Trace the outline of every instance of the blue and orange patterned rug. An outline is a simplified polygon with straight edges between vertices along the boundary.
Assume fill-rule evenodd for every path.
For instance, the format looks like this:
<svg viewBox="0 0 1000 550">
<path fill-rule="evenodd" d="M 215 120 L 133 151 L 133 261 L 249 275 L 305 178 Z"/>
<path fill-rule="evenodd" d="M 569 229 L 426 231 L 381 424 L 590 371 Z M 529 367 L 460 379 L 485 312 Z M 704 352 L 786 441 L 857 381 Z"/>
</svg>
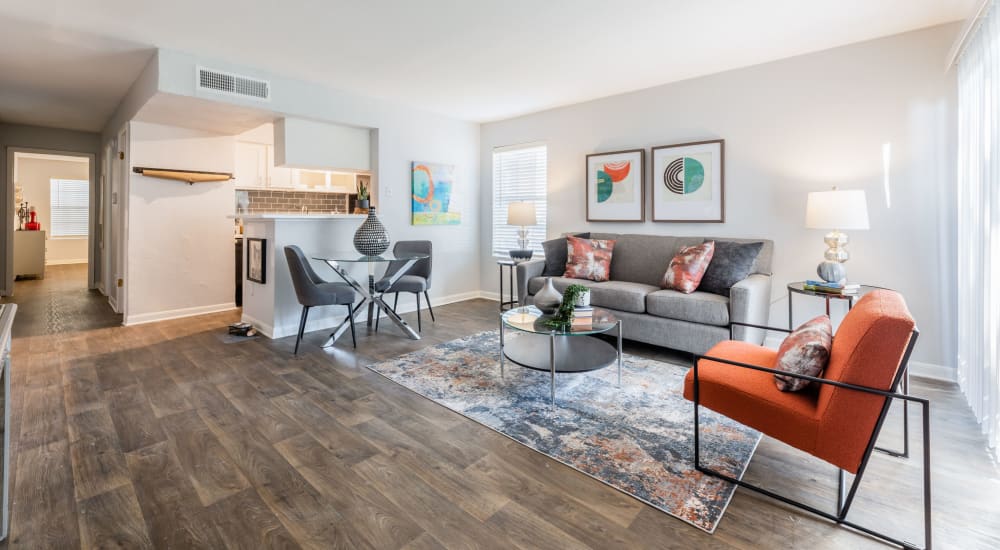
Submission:
<svg viewBox="0 0 1000 550">
<path fill-rule="evenodd" d="M 495 330 L 433 346 L 368 368 L 413 391 L 671 515 L 708 532 L 714 532 L 734 492 L 736 486 L 696 471 L 693 465 L 693 405 L 682 396 L 685 367 L 626 355 L 621 388 L 617 386 L 615 367 L 587 373 L 556 374 L 556 404 L 549 403 L 549 374 L 507 363 L 505 377 L 501 377 L 499 365 L 499 336 Z M 741 477 L 760 439 L 759 432 L 702 408 L 702 460 L 712 468 L 735 477 Z"/>
</svg>

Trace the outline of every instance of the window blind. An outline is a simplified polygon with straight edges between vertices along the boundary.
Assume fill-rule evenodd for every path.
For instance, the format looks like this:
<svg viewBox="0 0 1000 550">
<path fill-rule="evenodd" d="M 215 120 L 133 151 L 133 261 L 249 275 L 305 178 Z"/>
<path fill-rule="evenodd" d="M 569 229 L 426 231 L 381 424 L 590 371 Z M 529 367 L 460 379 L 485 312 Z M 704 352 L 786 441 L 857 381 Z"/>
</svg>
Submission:
<svg viewBox="0 0 1000 550">
<path fill-rule="evenodd" d="M 520 227 L 507 225 L 508 205 L 513 202 L 524 201 L 535 203 L 537 224 L 529 227 L 529 247 L 537 254 L 542 254 L 541 242 L 545 239 L 547 214 L 546 196 L 547 192 L 547 147 L 543 143 L 494 149 L 493 156 L 493 217 L 492 248 L 494 256 L 508 256 L 509 250 L 520 248 L 517 241 Z"/>
<path fill-rule="evenodd" d="M 51 216 L 50 229 L 52 237 L 85 237 L 88 233 L 89 181 L 83 180 L 50 179 L 51 191 L 50 197 L 51 207 Z"/>
</svg>

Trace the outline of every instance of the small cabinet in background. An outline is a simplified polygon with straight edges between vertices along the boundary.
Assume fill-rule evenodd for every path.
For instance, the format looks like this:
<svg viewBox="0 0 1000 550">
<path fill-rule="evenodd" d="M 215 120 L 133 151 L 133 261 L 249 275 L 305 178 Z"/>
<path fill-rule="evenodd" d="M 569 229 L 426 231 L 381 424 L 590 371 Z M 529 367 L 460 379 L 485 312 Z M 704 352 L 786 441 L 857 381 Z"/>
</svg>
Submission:
<svg viewBox="0 0 1000 550">
<path fill-rule="evenodd" d="M 265 144 L 246 142 L 236 142 L 235 149 L 236 153 L 235 166 L 235 187 L 240 188 L 267 188 L 269 159 L 270 156 L 268 152 L 269 146 Z"/>
</svg>

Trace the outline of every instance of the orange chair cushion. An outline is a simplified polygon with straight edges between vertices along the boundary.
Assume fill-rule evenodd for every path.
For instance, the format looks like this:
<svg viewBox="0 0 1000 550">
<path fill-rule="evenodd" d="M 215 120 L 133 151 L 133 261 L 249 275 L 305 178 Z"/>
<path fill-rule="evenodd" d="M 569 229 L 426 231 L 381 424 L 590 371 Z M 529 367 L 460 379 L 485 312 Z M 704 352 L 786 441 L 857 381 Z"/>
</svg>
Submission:
<svg viewBox="0 0 1000 550">
<path fill-rule="evenodd" d="M 773 374 L 704 359 L 698 363 L 699 387 L 699 402 L 706 407 L 758 430 L 811 454 L 815 451 L 818 426 L 816 415 L 817 392 L 813 387 L 799 392 L 783 392 L 776 388 Z M 777 354 L 774 350 L 739 341 L 724 341 L 711 348 L 706 355 L 768 368 L 774 368 Z M 684 396 L 691 401 L 694 397 L 694 371 L 692 367 L 685 379 Z"/>
</svg>

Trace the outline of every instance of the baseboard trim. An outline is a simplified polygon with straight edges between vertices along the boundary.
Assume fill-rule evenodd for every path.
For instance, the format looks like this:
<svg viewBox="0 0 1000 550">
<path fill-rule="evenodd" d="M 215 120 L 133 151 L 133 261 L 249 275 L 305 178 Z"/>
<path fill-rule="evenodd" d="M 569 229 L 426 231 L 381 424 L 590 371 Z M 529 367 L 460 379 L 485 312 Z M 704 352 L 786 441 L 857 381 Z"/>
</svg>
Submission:
<svg viewBox="0 0 1000 550">
<path fill-rule="evenodd" d="M 226 303 L 164 311 L 130 315 L 126 318 L 123 324 L 129 326 L 181 318 L 233 310 L 237 308 L 234 302 Z"/>
<path fill-rule="evenodd" d="M 298 327 L 297 321 L 290 323 L 285 323 L 276 327 L 243 313 L 241 320 L 254 326 L 261 335 L 271 339 L 293 336 L 297 333 Z M 311 313 L 305 329 L 305 333 L 324 330 L 331 330 L 340 324 L 345 318 L 346 308 L 339 308 L 330 306 L 330 314 L 320 316 Z M 481 291 L 470 291 L 443 296 L 431 296 L 432 302 L 432 307 L 436 307 L 483 297 Z M 396 311 L 401 314 L 416 312 L 416 303 L 412 296 L 401 292 L 402 299 Z M 421 302 L 423 311 L 427 312 L 427 306 L 423 298 Z M 360 325 L 367 325 L 367 320 L 355 321 Z M 392 305 L 391 298 L 387 298 L 387 304 Z M 430 323 L 429 314 L 424 318 Z"/>
<path fill-rule="evenodd" d="M 914 361 L 909 361 L 909 372 L 911 376 L 953 383 L 957 383 L 957 370 L 947 366 L 937 364 Z"/>
<path fill-rule="evenodd" d="M 80 264 L 84 264 L 88 263 L 88 258 L 83 258 L 81 259 L 55 260 L 46 260 L 45 265 L 63 265 Z"/>
</svg>

